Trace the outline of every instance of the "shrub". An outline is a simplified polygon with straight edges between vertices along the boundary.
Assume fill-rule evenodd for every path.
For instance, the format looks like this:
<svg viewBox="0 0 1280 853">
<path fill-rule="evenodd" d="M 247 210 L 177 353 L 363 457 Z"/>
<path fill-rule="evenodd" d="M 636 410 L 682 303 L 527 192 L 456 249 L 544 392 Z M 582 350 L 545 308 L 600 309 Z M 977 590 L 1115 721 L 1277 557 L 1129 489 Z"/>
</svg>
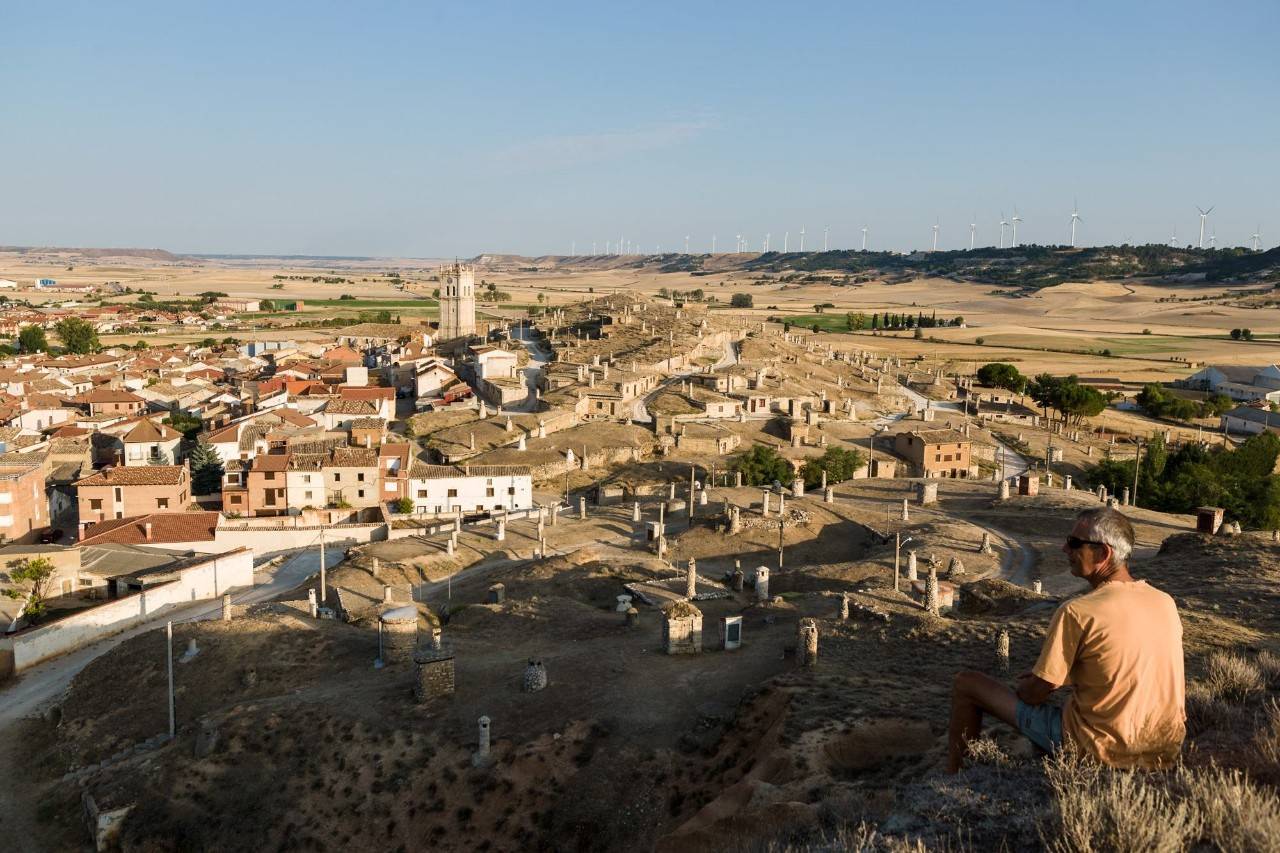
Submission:
<svg viewBox="0 0 1280 853">
<path fill-rule="evenodd" d="M 1238 703 L 1244 701 L 1252 694 L 1264 689 L 1263 677 L 1259 667 L 1239 654 L 1216 652 L 1208 658 L 1205 686 L 1212 697 Z"/>
<path fill-rule="evenodd" d="M 972 764 L 992 766 L 998 768 L 1003 768 L 1009 766 L 1011 762 L 1010 758 L 991 737 L 979 737 L 967 743 L 967 756 Z"/>
<path fill-rule="evenodd" d="M 1263 760 L 1273 766 L 1280 765 L 1280 703 L 1275 699 L 1269 699 L 1264 708 L 1264 717 L 1259 726 L 1254 738 L 1254 745 Z"/>
<path fill-rule="evenodd" d="M 414 507 L 413 502 L 409 497 L 403 497 L 393 502 L 393 508 L 397 513 L 406 514 L 411 513 Z"/>
</svg>

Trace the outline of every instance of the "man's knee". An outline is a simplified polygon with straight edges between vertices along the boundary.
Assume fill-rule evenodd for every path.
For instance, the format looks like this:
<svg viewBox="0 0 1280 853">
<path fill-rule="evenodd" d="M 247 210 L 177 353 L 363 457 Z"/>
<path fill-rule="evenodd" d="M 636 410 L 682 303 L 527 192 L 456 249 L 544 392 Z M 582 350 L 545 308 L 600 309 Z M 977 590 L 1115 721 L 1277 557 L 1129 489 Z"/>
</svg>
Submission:
<svg viewBox="0 0 1280 853">
<path fill-rule="evenodd" d="M 989 678 L 981 673 L 974 671 L 960 671 L 954 676 L 952 694 L 974 697 Z"/>
</svg>

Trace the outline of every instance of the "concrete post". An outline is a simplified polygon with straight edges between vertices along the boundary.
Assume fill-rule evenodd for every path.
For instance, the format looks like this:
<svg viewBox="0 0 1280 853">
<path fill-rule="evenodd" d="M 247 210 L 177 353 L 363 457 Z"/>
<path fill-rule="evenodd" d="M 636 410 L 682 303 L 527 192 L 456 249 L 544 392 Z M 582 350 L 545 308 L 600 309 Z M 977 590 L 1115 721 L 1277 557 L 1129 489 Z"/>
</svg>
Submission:
<svg viewBox="0 0 1280 853">
<path fill-rule="evenodd" d="M 222 597 L 222 621 L 227 622 L 231 621 L 232 617 L 232 609 L 231 596 L 225 593 Z M 311 592 L 314 596 L 314 591 Z"/>
<path fill-rule="evenodd" d="M 309 615 L 313 618 L 318 618 L 318 613 L 317 594 L 315 589 L 308 589 L 308 601 Z M 224 617 L 226 613 L 225 604 L 224 604 Z"/>
<path fill-rule="evenodd" d="M 834 504 L 834 489 L 830 486 L 826 486 L 824 490 L 824 502 L 828 504 Z"/>
<path fill-rule="evenodd" d="M 770 493 L 767 489 L 762 492 L 762 515 L 767 517 L 769 515 L 770 507 Z"/>
<path fill-rule="evenodd" d="M 797 476 L 793 481 L 792 488 L 794 497 L 798 498 L 804 496 L 805 492 L 805 486 L 803 478 Z"/>
<path fill-rule="evenodd" d="M 1130 501 L 1130 488 L 1125 486 L 1122 492 L 1122 497 L 1121 502 L 1122 506 L 1128 506 Z"/>
<path fill-rule="evenodd" d="M 909 501 L 905 497 L 902 501 L 901 518 L 903 522 L 909 521 Z"/>
<path fill-rule="evenodd" d="M 841 595 L 840 603 L 839 618 L 842 620 L 847 620 L 850 615 L 850 609 L 848 596 L 844 594 Z"/>
<path fill-rule="evenodd" d="M 496 522 L 496 526 L 495 541 L 501 542 L 505 540 L 506 530 L 506 522 L 505 518 L 499 518 Z"/>
<path fill-rule="evenodd" d="M 918 580 L 918 569 L 917 556 L 915 550 L 909 550 L 907 554 L 907 578 L 908 582 L 913 582 Z"/>
<path fill-rule="evenodd" d="M 1067 491 L 1071 491 L 1073 486 L 1073 479 L 1072 475 L 1065 475 L 1064 484 L 1064 489 Z"/>
<path fill-rule="evenodd" d="M 557 502 L 557 504 L 553 505 L 551 515 L 551 526 L 554 527 L 558 524 L 558 517 L 560 510 L 560 506 Z"/>
<path fill-rule="evenodd" d="M 1034 593 L 1038 594 L 1042 594 L 1042 581 L 1039 579 L 1037 579 L 1032 582 L 1032 589 Z"/>
<path fill-rule="evenodd" d="M 686 598 L 691 601 L 695 599 L 696 595 L 697 573 L 696 559 L 690 559 L 688 563 L 686 575 Z"/>
<path fill-rule="evenodd" d="M 641 519 L 641 515 L 640 506 L 638 501 L 633 503 L 633 522 L 639 522 Z"/>
<path fill-rule="evenodd" d="M 740 488 L 742 485 L 742 473 L 739 471 L 735 473 L 735 486 Z"/>
<path fill-rule="evenodd" d="M 585 520 L 587 517 L 586 501 L 585 497 L 579 497 L 578 503 L 578 507 L 580 520 Z"/>
<path fill-rule="evenodd" d="M 1003 478 L 1000 482 L 998 490 L 998 499 L 1001 501 L 1005 501 L 1009 499 L 1010 493 L 1009 481 Z"/>
<path fill-rule="evenodd" d="M 1007 675 L 1010 670 L 1010 637 L 1009 632 L 1005 629 L 1001 629 L 998 634 L 996 640 L 996 664 L 998 672 Z"/>
<path fill-rule="evenodd" d="M 769 570 L 763 566 L 757 567 L 755 578 L 755 588 L 757 601 L 761 603 L 766 603 L 770 600 L 769 591 Z"/>
<path fill-rule="evenodd" d="M 484 766 L 489 762 L 490 754 L 490 718 L 486 716 L 481 716 L 478 721 L 478 745 L 477 750 L 473 757 L 473 766 L 478 767 Z"/>
</svg>

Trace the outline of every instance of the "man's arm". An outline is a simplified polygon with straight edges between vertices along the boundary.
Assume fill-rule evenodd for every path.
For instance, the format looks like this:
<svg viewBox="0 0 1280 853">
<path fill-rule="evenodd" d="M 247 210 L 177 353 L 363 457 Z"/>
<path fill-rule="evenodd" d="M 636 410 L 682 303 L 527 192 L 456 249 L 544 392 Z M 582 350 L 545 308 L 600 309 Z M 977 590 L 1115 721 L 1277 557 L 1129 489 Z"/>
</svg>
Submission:
<svg viewBox="0 0 1280 853">
<path fill-rule="evenodd" d="M 1040 705 L 1045 703 L 1053 692 L 1060 687 L 1039 677 L 1032 672 L 1025 672 L 1018 677 L 1015 692 L 1019 700 L 1029 705 Z"/>
</svg>

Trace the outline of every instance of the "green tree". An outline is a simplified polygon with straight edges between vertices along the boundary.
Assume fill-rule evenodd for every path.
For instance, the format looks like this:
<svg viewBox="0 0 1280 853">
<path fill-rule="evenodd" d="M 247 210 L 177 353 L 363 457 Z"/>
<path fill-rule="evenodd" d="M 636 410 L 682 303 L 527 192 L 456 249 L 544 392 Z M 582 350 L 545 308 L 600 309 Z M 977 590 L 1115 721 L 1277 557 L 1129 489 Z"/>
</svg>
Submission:
<svg viewBox="0 0 1280 853">
<path fill-rule="evenodd" d="M 977 372 L 977 379 L 982 385 L 1005 389 L 1015 393 L 1023 393 L 1026 389 L 1029 380 L 1013 365 L 1008 363 L 994 362 L 981 366 Z"/>
<path fill-rule="evenodd" d="M 34 622 L 46 612 L 47 594 L 55 572 L 54 564 L 48 559 L 41 557 L 23 559 L 12 564 L 8 573 L 10 581 L 16 584 L 30 584 L 30 592 L 27 603 L 22 613 Z M 22 593 L 15 589 L 7 589 L 3 592 L 12 599 L 22 598 Z"/>
<path fill-rule="evenodd" d="M 731 297 L 730 306 L 736 308 L 753 308 L 753 298 L 752 294 L 746 293 L 736 293 Z"/>
<path fill-rule="evenodd" d="M 792 466 L 787 460 L 780 456 L 774 448 L 757 444 L 750 450 L 738 457 L 732 465 L 732 470 L 742 473 L 745 484 L 755 486 L 772 484 L 776 481 L 782 483 L 789 483 L 792 478 Z"/>
<path fill-rule="evenodd" d="M 829 447 L 822 456 L 807 459 L 799 471 L 807 487 L 815 487 L 821 484 L 823 471 L 827 474 L 828 484 L 843 482 L 852 478 L 854 473 L 863 466 L 863 458 L 859 450 L 836 447 Z"/>
<path fill-rule="evenodd" d="M 98 351 L 101 347 L 97 332 L 91 324 L 78 317 L 68 317 L 59 321 L 55 326 L 55 331 L 67 351 L 74 354 L 85 354 Z"/>
<path fill-rule="evenodd" d="M 192 493 L 198 495 L 212 494 L 220 491 L 225 471 L 224 464 L 216 448 L 204 441 L 199 441 L 189 455 L 192 480 Z"/>
<path fill-rule="evenodd" d="M 42 327 L 33 325 L 22 328 L 18 336 L 18 341 L 21 351 L 25 353 L 44 352 L 48 351 L 48 343 L 45 331 Z"/>
<path fill-rule="evenodd" d="M 276 311 L 276 304 L 271 300 L 260 300 L 259 306 L 261 311 L 268 312 Z"/>
<path fill-rule="evenodd" d="M 404 514 L 411 513 L 414 508 L 413 500 L 407 497 L 403 497 L 393 502 L 393 507 L 396 512 Z"/>
</svg>

